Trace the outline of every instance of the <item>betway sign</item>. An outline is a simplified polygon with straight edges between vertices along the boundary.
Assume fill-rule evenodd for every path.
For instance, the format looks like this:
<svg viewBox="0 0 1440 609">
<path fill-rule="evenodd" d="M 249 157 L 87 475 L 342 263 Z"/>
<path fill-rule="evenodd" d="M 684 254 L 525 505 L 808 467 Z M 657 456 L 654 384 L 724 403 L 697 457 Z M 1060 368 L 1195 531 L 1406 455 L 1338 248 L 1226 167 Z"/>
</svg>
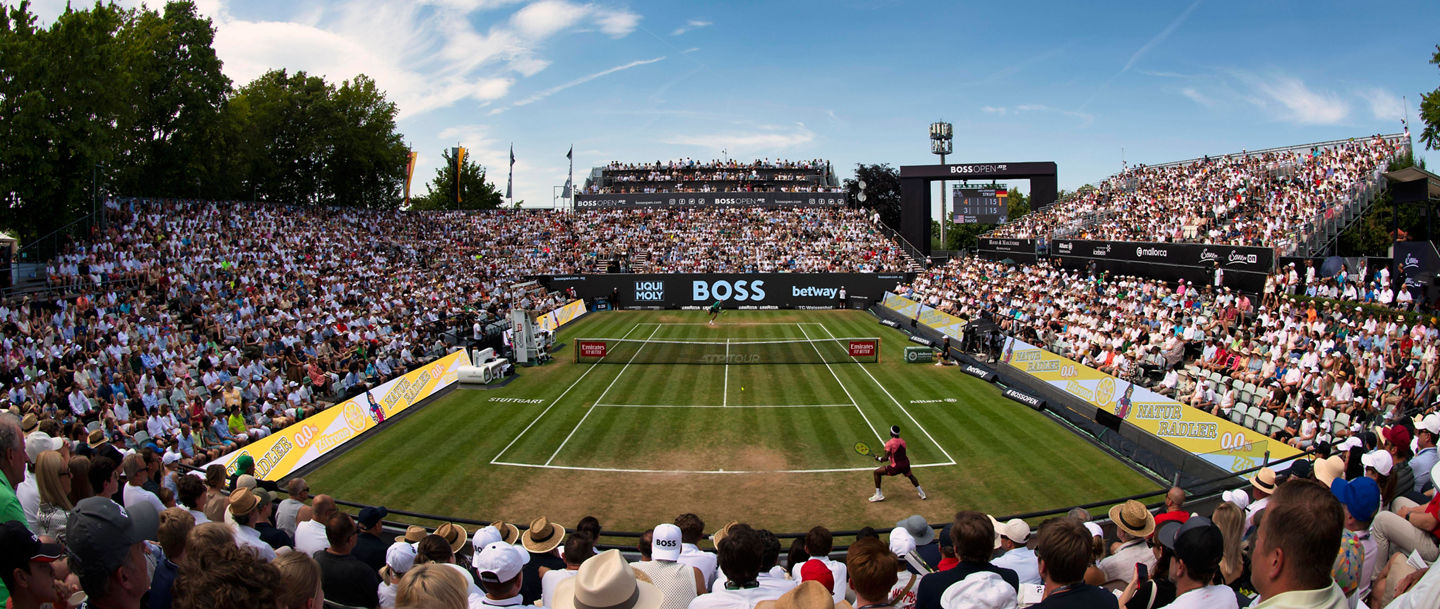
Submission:
<svg viewBox="0 0 1440 609">
<path fill-rule="evenodd" d="M 913 274 L 898 273 L 878 274 L 843 273 L 759 273 L 755 274 L 628 274 L 543 276 L 533 277 L 552 290 L 574 289 L 578 297 L 585 299 L 618 297 L 620 308 L 660 308 L 707 307 L 718 301 L 726 308 L 822 308 L 840 306 L 839 293 L 843 289 L 851 300 L 863 297 L 878 301 L 898 284 L 913 280 Z"/>
</svg>

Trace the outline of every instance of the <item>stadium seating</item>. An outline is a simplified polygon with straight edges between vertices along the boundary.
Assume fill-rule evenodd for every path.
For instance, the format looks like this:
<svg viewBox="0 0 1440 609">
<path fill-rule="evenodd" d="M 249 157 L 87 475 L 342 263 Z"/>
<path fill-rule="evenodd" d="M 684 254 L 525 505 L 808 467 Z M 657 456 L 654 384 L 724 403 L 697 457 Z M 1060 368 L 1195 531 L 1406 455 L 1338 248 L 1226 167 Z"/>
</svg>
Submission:
<svg viewBox="0 0 1440 609">
<path fill-rule="evenodd" d="M 1254 153 L 1241 153 L 1154 166 L 1138 165 L 1103 181 L 1098 187 L 990 232 L 989 237 L 1054 239 L 1059 238 L 1157 242 L 1190 242 L 1273 247 L 1284 256 L 1293 253 L 1312 236 L 1312 232 L 1379 181 L 1388 161 L 1408 148 L 1408 140 L 1376 138 L 1300 146 Z"/>
</svg>

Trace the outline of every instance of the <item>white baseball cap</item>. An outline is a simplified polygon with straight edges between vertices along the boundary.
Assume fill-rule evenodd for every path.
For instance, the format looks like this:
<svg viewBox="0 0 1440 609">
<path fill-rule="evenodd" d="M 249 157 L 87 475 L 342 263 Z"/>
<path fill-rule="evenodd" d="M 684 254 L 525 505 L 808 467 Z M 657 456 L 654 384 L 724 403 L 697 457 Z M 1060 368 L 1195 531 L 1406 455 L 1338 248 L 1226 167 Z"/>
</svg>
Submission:
<svg viewBox="0 0 1440 609">
<path fill-rule="evenodd" d="M 1383 476 L 1388 476 L 1392 471 L 1394 464 L 1392 455 L 1387 451 L 1382 449 L 1378 449 L 1362 455 L 1361 460 L 1362 464 L 1366 466 L 1374 469 Z"/>
<path fill-rule="evenodd" d="M 916 550 L 915 540 L 908 530 L 903 527 L 897 527 L 891 531 L 889 539 L 889 547 L 892 552 L 900 557 L 904 557 Z"/>
<path fill-rule="evenodd" d="M 31 463 L 36 462 L 41 454 L 48 451 L 59 451 L 66 441 L 62 438 L 53 438 L 46 433 L 39 431 L 34 431 L 24 438 L 25 444 L 25 451 Z"/>
<path fill-rule="evenodd" d="M 1017 544 L 1025 544 L 1031 532 L 1030 526 L 1023 520 L 1017 518 L 1007 521 L 1002 528 L 1002 535 Z"/>
<path fill-rule="evenodd" d="M 1440 413 L 1431 413 L 1420 420 L 1418 427 L 1426 430 L 1433 434 L 1440 434 Z"/>
<path fill-rule="evenodd" d="M 1231 503 L 1243 510 L 1247 508 L 1250 502 L 1250 497 L 1248 492 L 1244 488 L 1224 491 L 1222 494 L 1222 499 L 1227 502 Z"/>
<path fill-rule="evenodd" d="M 401 541 L 394 543 L 387 549 L 385 563 L 391 571 L 398 575 L 402 575 L 411 569 L 417 554 L 416 548 L 412 544 Z"/>
<path fill-rule="evenodd" d="M 678 526 L 669 523 L 665 523 L 656 526 L 652 534 L 651 555 L 654 560 L 661 560 L 674 561 L 678 559 L 682 548 L 682 533 Z"/>
<path fill-rule="evenodd" d="M 1103 531 L 1099 525 L 1093 522 L 1088 521 L 1084 523 L 1085 528 L 1089 531 L 1092 537 L 1103 537 L 1104 535 Z"/>
<path fill-rule="evenodd" d="M 494 525 L 478 528 L 474 534 L 472 540 L 472 548 L 484 548 L 494 542 L 503 541 L 503 537 L 500 531 Z M 472 563 L 479 557 L 478 552 L 472 559 Z"/>
<path fill-rule="evenodd" d="M 472 564 L 479 573 L 481 581 L 487 583 L 502 583 L 511 581 L 519 574 L 523 566 L 529 562 L 529 554 L 524 549 L 499 541 L 490 543 L 478 554 L 474 557 Z"/>
</svg>

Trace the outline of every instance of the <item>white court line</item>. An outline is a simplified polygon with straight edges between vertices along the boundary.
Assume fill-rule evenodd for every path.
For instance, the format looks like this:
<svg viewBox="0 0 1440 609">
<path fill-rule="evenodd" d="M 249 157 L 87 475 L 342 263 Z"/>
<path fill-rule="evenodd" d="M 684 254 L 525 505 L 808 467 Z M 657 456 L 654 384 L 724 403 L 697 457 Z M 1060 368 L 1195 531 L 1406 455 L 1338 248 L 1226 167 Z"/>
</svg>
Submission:
<svg viewBox="0 0 1440 609">
<path fill-rule="evenodd" d="M 760 326 L 789 326 L 794 322 L 721 322 L 715 327 L 737 327 Z M 674 323 L 662 323 L 666 326 L 695 326 L 712 325 L 707 322 L 678 322 Z"/>
<path fill-rule="evenodd" d="M 728 373 L 730 365 L 729 354 L 730 356 L 730 340 L 728 337 L 726 340 L 725 364 L 724 373 L 724 384 L 722 390 L 722 406 L 728 405 Z"/>
<path fill-rule="evenodd" d="M 594 410 L 595 407 L 593 403 L 587 410 L 585 414 L 582 418 L 565 438 L 546 462 L 547 467 L 548 466 L 583 424 L 588 417 Z M 628 368 L 631 362 L 636 358 L 646 345 L 646 343 L 642 343 L 626 364 L 596 400 L 596 403 L 600 402 L 603 398 Z M 656 327 L 646 341 L 656 333 L 661 326 L 656 323 Z"/>
<path fill-rule="evenodd" d="M 723 475 L 746 474 L 790 474 L 813 473 L 868 472 L 875 469 L 870 467 L 808 469 L 774 470 L 674 470 L 650 469 L 613 468 L 521 463 L 515 462 L 492 462 L 497 465 L 543 469 L 619 473 L 668 474 L 714 474 Z M 924 464 L 912 464 L 912 468 L 950 466 L 954 463 L 926 463 Z"/>
<path fill-rule="evenodd" d="M 662 404 L 597 404 L 593 407 L 600 408 L 697 408 L 713 409 L 728 408 L 732 409 L 753 408 L 849 408 L 854 405 L 849 403 L 839 404 L 813 404 L 773 405 L 739 405 L 735 406 L 721 405 Z"/>
<path fill-rule="evenodd" d="M 847 396 L 851 400 L 851 404 L 858 411 L 882 445 L 885 440 L 881 437 L 877 430 L 856 402 L 846 386 L 838 377 L 829 363 L 825 361 L 825 365 Z M 796 323 L 800 330 L 807 340 L 809 340 L 808 333 L 802 324 Z M 812 347 L 823 362 L 824 356 L 820 352 L 817 346 L 811 341 Z"/>
<path fill-rule="evenodd" d="M 577 385 L 592 371 L 599 366 L 592 365 L 563 392 L 553 401 L 518 434 L 494 457 L 490 461 L 491 465 L 498 464 L 498 458 L 507 451 L 547 413 L 556 404 L 572 389 Z M 629 336 L 629 334 L 642 325 L 651 325 L 647 323 L 637 323 L 623 336 Z"/>
<path fill-rule="evenodd" d="M 933 437 L 909 412 L 869 371 L 869 370 L 860 364 L 860 369 L 866 373 L 871 379 L 891 400 L 916 426 L 945 456 L 949 461 L 950 466 L 957 463 L 954 459 Z M 829 331 L 828 327 L 818 323 L 810 322 L 814 325 L 819 325 L 828 334 L 833 338 L 836 338 L 833 333 Z M 859 364 L 858 360 L 852 356 L 851 358 L 855 363 Z"/>
</svg>

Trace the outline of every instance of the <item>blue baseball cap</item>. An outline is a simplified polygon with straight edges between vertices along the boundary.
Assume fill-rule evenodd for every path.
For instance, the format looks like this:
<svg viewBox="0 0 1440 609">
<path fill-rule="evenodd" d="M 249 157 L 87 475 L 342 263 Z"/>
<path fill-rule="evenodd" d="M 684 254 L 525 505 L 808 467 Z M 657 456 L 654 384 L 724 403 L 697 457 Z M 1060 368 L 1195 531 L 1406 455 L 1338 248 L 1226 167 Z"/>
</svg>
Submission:
<svg viewBox="0 0 1440 609">
<path fill-rule="evenodd" d="M 1345 507 L 1352 517 L 1361 522 L 1368 522 L 1372 521 L 1380 506 L 1381 496 L 1377 483 L 1369 477 L 1362 477 L 1349 481 L 1337 477 L 1331 484 L 1331 492 Z"/>
</svg>

